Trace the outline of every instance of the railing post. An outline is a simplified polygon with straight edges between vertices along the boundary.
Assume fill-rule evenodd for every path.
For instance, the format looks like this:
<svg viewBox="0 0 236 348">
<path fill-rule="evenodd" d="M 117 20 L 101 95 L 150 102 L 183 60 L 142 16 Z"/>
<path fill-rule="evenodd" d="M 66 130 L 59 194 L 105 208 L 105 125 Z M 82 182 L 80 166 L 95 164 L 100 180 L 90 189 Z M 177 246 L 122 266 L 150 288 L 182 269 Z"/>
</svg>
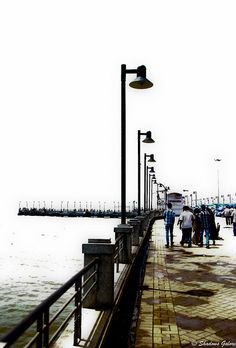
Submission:
<svg viewBox="0 0 236 348">
<path fill-rule="evenodd" d="M 38 339 L 37 337 L 36 347 L 39 348 L 43 348 L 43 312 L 39 317 L 37 321 L 37 331 L 39 334 Z"/>
<path fill-rule="evenodd" d="M 147 215 L 142 216 L 141 214 L 141 216 L 137 216 L 136 219 L 140 221 L 139 236 L 142 237 L 144 236 L 144 232 L 146 227 L 146 223 Z"/>
<path fill-rule="evenodd" d="M 119 262 L 122 263 L 130 263 L 132 259 L 132 248 L 131 235 L 133 231 L 133 227 L 126 224 L 121 224 L 117 226 L 119 227 L 115 227 L 114 230 L 116 238 L 120 236 L 121 235 L 123 235 L 124 238 L 123 243 L 123 247 L 120 255 L 119 256 Z"/>
<path fill-rule="evenodd" d="M 75 308 L 76 308 L 74 316 L 74 346 L 77 346 L 78 344 L 78 339 L 82 338 L 81 337 L 81 328 L 82 324 L 81 317 L 82 313 L 81 312 L 82 301 L 81 300 L 82 295 L 81 288 L 82 284 L 81 283 L 81 277 L 75 284 Z"/>
<path fill-rule="evenodd" d="M 47 308 L 44 313 L 44 337 L 43 342 L 44 340 L 44 345 L 42 347 L 48 348 L 49 346 L 49 308 Z"/>
<path fill-rule="evenodd" d="M 129 225 L 133 227 L 132 240 L 132 245 L 134 246 L 138 246 L 139 244 L 139 232 L 141 224 L 141 221 L 135 218 L 136 219 L 130 219 L 128 222 Z"/>
<path fill-rule="evenodd" d="M 106 243 L 100 243 L 98 238 L 98 240 L 82 245 L 82 251 L 84 254 L 84 267 L 95 258 L 99 258 L 99 262 L 97 282 L 97 286 L 90 292 L 86 298 L 83 303 L 83 307 L 87 308 L 98 309 L 104 309 L 108 308 L 113 305 L 114 297 L 114 257 L 115 245 L 108 242 Z M 85 285 L 83 293 L 85 293 L 90 288 L 92 280 Z M 92 271 L 90 271 L 84 278 L 85 282 L 91 274 Z"/>
</svg>

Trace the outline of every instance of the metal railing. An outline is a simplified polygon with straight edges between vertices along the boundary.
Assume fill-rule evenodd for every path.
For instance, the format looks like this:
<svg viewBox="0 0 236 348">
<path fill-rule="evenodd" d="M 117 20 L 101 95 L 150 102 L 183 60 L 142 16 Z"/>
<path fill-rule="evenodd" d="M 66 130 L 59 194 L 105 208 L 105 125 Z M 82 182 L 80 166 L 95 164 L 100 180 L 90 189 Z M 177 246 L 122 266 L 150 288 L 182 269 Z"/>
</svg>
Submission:
<svg viewBox="0 0 236 348">
<path fill-rule="evenodd" d="M 114 264 L 116 264 L 116 271 L 118 274 L 119 270 L 120 256 L 122 252 L 124 249 L 124 237 L 125 239 L 124 235 L 120 235 L 120 236 L 116 238 L 115 243 L 114 261 Z"/>
<path fill-rule="evenodd" d="M 76 347 L 78 345 L 78 341 L 81 337 L 82 317 L 82 306 L 83 302 L 89 293 L 96 287 L 97 283 L 99 259 L 97 257 L 87 265 L 39 305 L 23 320 L 14 328 L 8 333 L 3 336 L 0 341 L 0 347 L 6 348 L 11 346 L 17 342 L 21 347 L 28 348 L 32 347 L 43 348 L 48 348 L 59 336 L 74 316 L 74 334 L 73 343 Z M 56 312 L 52 313 L 52 307 L 56 302 L 58 306 Z M 59 302 L 62 302 L 62 297 L 67 294 L 65 302 L 61 307 Z M 26 332 L 26 331 L 30 329 L 30 334 L 28 333 L 26 338 L 22 339 Z M 60 323 L 56 323 L 56 322 L 60 315 Z M 88 274 L 86 281 L 83 277 Z M 25 343 L 20 343 L 21 341 Z"/>
</svg>

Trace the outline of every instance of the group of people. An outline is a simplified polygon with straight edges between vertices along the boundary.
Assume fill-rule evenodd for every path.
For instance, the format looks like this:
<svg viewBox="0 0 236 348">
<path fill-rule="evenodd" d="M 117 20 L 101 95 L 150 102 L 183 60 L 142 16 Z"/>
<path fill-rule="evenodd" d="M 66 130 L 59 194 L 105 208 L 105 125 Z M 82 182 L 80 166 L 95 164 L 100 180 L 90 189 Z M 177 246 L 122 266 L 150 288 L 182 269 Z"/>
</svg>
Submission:
<svg viewBox="0 0 236 348">
<path fill-rule="evenodd" d="M 215 224 L 215 218 L 214 214 L 211 209 L 202 204 L 201 208 L 195 208 L 193 213 L 188 206 L 183 206 L 183 211 L 180 215 L 177 224 L 182 231 L 182 238 L 180 243 L 183 247 L 186 243 L 190 248 L 193 243 L 199 246 L 199 247 L 203 247 L 205 236 L 205 244 L 206 248 L 209 248 L 209 241 L 212 240 L 214 245 L 216 239 L 220 239 L 219 234 L 220 227 L 219 223 Z M 175 219 L 175 214 L 172 208 L 172 204 L 168 202 L 168 208 L 164 212 L 164 217 L 166 236 L 166 247 L 173 246 L 173 230 Z M 236 208 L 235 210 L 235 221 L 236 219 Z M 235 230 L 236 228 L 236 220 L 235 222 Z"/>
<path fill-rule="evenodd" d="M 234 208 L 227 206 L 226 207 L 223 214 L 224 214 L 226 221 L 226 225 L 230 225 L 233 224 L 233 233 L 235 237 L 236 235 L 236 205 Z"/>
<path fill-rule="evenodd" d="M 236 237 L 236 207 L 234 207 L 234 208 L 227 205 L 224 210 L 223 212 L 223 216 L 224 216 L 226 221 L 226 225 L 232 225 L 233 223 L 234 234 Z"/>
</svg>

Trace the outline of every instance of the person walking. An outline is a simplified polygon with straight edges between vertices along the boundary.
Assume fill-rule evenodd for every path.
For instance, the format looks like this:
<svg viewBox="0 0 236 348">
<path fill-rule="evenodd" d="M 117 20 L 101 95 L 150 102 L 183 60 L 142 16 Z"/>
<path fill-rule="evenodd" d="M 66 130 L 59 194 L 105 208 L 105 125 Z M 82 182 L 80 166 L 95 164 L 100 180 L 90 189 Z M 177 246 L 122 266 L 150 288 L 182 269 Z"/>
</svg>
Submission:
<svg viewBox="0 0 236 348">
<path fill-rule="evenodd" d="M 224 214 L 226 222 L 226 225 L 230 225 L 231 223 L 231 215 L 229 206 L 227 205 L 225 209 L 224 210 Z"/>
<path fill-rule="evenodd" d="M 232 217 L 233 229 L 233 233 L 235 237 L 236 235 L 236 206 L 235 206 L 233 211 L 231 215 Z"/>
<path fill-rule="evenodd" d="M 181 245 L 184 246 L 184 243 L 188 243 L 188 247 L 191 247 L 192 245 L 192 229 L 194 220 L 194 216 L 189 207 L 188 206 L 184 206 L 183 208 L 183 212 L 180 214 L 179 221 L 179 228 L 182 229 L 182 238 L 180 242 Z"/>
<path fill-rule="evenodd" d="M 207 210 L 205 205 L 202 205 L 201 207 L 200 218 L 201 224 L 200 241 L 200 245 L 202 248 L 203 244 L 203 235 L 205 231 L 206 244 L 206 248 L 209 248 L 209 235 L 210 219 L 210 215 L 208 211 Z"/>
<path fill-rule="evenodd" d="M 174 243 L 173 240 L 173 230 L 175 219 L 175 214 L 173 210 L 172 209 L 172 203 L 169 202 L 167 206 L 169 208 L 164 211 L 164 220 L 166 235 L 166 247 L 169 248 L 169 239 L 172 247 Z"/>
<path fill-rule="evenodd" d="M 192 242 L 197 245 L 200 243 L 200 235 L 201 227 L 201 223 L 199 215 L 200 214 L 200 210 L 199 208 L 195 208 L 193 214 L 194 214 L 193 229 L 193 233 L 194 233 L 192 238 Z"/>
<path fill-rule="evenodd" d="M 209 214 L 209 240 L 212 240 L 213 241 L 213 245 L 215 245 L 215 241 L 217 238 L 218 233 L 216 228 L 215 217 L 215 216 L 212 210 L 208 207 L 207 206 L 207 210 Z"/>
</svg>

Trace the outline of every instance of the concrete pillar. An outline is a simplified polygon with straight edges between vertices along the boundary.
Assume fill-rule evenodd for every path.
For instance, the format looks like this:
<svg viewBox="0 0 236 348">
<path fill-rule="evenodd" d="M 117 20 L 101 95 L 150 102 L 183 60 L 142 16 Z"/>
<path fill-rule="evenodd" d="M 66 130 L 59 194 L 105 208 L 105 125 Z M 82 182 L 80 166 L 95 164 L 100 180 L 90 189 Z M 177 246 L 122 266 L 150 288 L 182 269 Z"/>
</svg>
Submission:
<svg viewBox="0 0 236 348">
<path fill-rule="evenodd" d="M 123 247 L 119 254 L 119 262 L 122 263 L 130 263 L 132 259 L 132 244 L 131 235 L 133 231 L 133 227 L 127 224 L 121 224 L 114 228 L 115 236 L 117 239 L 121 234 L 123 237 Z"/>
<path fill-rule="evenodd" d="M 143 237 L 144 235 L 145 225 L 146 225 L 145 223 L 147 218 L 146 215 L 142 215 L 144 216 L 137 216 L 136 219 L 138 219 L 140 221 L 139 236 Z"/>
<path fill-rule="evenodd" d="M 97 286 L 92 290 L 83 303 L 83 307 L 87 308 L 98 309 L 105 309 L 110 307 L 113 305 L 114 297 L 114 259 L 115 245 L 110 243 L 109 240 L 105 243 L 98 240 L 89 240 L 93 243 L 83 244 L 82 247 L 82 251 L 84 254 L 84 266 L 91 262 L 94 258 L 98 257 L 99 259 Z M 84 289 L 84 294 L 89 289 L 93 281 L 89 281 L 86 285 Z M 86 275 L 85 280 L 89 277 L 92 271 Z"/>
<path fill-rule="evenodd" d="M 132 245 L 134 246 L 138 246 L 139 244 L 139 230 L 141 225 L 141 221 L 135 218 L 136 219 L 130 219 L 127 223 L 133 227 L 132 240 Z"/>
</svg>

